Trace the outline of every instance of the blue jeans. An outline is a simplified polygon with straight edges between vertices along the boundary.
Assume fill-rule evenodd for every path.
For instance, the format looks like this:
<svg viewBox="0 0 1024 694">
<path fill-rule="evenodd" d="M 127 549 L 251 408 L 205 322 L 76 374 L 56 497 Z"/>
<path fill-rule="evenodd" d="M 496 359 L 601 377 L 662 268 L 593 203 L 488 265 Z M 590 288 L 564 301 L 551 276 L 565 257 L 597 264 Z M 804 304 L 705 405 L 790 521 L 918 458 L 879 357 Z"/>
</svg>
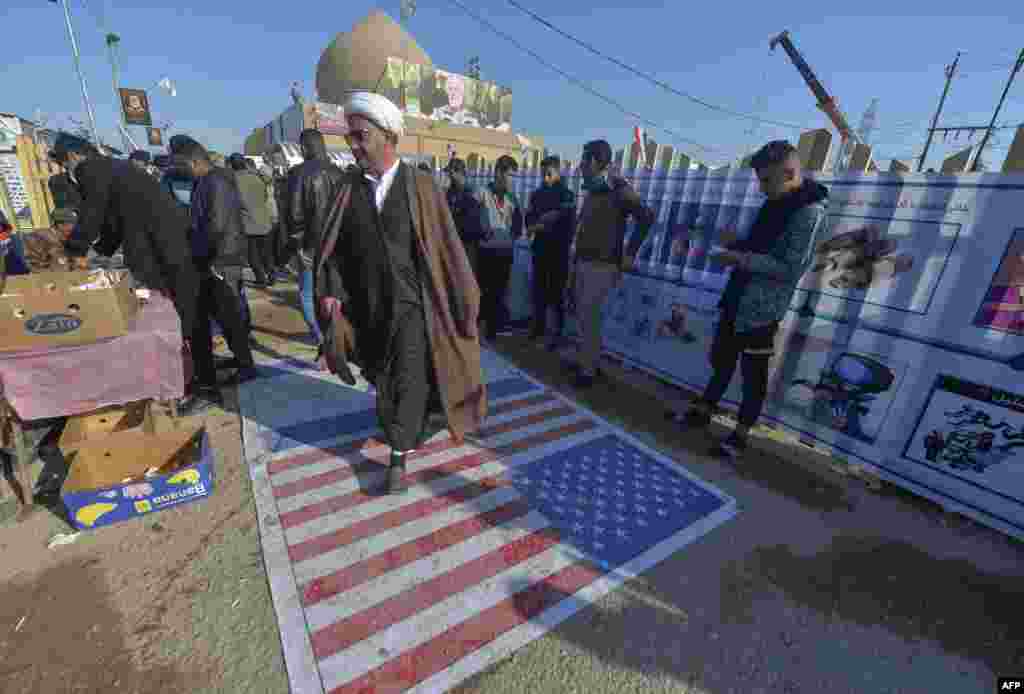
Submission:
<svg viewBox="0 0 1024 694">
<path fill-rule="evenodd" d="M 323 343 L 323 337 L 318 324 L 314 307 L 313 284 L 313 273 L 312 269 L 302 271 L 299 277 L 301 308 L 303 315 L 311 334 L 317 345 Z"/>
</svg>

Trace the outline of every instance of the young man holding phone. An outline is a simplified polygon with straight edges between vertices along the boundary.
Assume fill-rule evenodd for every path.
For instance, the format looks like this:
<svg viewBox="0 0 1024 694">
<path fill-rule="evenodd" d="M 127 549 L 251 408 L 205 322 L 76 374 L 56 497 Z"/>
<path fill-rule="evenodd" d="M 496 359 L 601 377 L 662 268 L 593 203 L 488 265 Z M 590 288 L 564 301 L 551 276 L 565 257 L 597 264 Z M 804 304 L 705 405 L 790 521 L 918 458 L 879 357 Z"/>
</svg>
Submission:
<svg viewBox="0 0 1024 694">
<path fill-rule="evenodd" d="M 747 450 L 749 432 L 759 418 L 766 398 L 769 373 L 777 330 L 788 309 L 798 282 L 812 260 L 814 239 L 824 221 L 828 192 L 825 187 L 803 176 L 796 148 L 786 141 L 772 141 L 761 148 L 751 160 L 766 199 L 746 239 L 737 241 L 734 234 L 723 234 L 719 242 L 725 247 L 714 254 L 716 262 L 734 268 L 719 303 L 722 314 L 710 353 L 712 377 L 703 394 L 684 415 L 668 414 L 685 428 L 707 428 L 714 410 L 727 388 L 739 362 L 742 370 L 743 395 L 736 430 L 713 448 L 712 454 L 735 460 Z"/>
</svg>

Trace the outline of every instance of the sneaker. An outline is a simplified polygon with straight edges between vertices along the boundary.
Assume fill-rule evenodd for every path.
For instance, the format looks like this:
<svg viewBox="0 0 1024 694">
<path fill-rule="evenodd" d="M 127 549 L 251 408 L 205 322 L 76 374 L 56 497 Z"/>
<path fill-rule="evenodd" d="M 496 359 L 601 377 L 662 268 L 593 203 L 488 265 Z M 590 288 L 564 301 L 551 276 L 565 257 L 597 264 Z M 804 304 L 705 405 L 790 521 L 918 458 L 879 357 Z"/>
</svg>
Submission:
<svg viewBox="0 0 1024 694">
<path fill-rule="evenodd" d="M 702 430 L 707 428 L 711 422 L 711 415 L 707 412 L 703 412 L 692 407 L 681 413 L 671 410 L 667 410 L 665 414 L 665 419 L 676 423 L 682 431 L 697 430 Z"/>
<path fill-rule="evenodd" d="M 196 416 L 204 413 L 214 407 L 219 407 L 223 405 L 223 399 L 220 393 L 216 388 L 204 387 L 195 387 L 190 394 L 180 400 L 178 408 L 180 417 L 187 417 Z"/>
<path fill-rule="evenodd" d="M 251 365 L 239 367 L 235 374 L 221 382 L 220 385 L 236 385 L 244 383 L 258 377 L 259 373 L 255 366 Z"/>
<path fill-rule="evenodd" d="M 405 480 L 406 468 L 404 458 L 392 457 L 387 473 L 386 490 L 388 494 L 399 494 L 405 492 L 407 488 Z"/>
<path fill-rule="evenodd" d="M 719 442 L 712 448 L 711 453 L 715 457 L 732 461 L 737 461 L 743 457 L 747 450 L 749 445 L 746 437 L 740 436 L 733 432 L 727 437 Z"/>
</svg>

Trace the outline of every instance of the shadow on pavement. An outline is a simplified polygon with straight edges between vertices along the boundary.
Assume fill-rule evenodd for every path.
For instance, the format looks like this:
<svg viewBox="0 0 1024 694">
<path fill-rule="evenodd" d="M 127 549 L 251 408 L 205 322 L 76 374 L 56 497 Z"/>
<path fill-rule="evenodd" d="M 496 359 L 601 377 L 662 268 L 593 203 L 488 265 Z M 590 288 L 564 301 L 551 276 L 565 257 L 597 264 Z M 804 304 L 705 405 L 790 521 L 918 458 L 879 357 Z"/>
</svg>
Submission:
<svg viewBox="0 0 1024 694">
<path fill-rule="evenodd" d="M 1019 618 L 1024 600 L 1023 577 L 980 572 L 966 560 L 936 558 L 907 543 L 878 537 L 839 537 L 823 550 L 810 556 L 798 556 L 786 545 L 756 548 L 746 560 L 754 575 L 784 591 L 790 598 L 819 612 L 866 626 L 879 625 L 907 639 L 933 639 L 946 650 L 986 664 L 996 674 L 1024 671 L 1024 625 Z"/>
</svg>

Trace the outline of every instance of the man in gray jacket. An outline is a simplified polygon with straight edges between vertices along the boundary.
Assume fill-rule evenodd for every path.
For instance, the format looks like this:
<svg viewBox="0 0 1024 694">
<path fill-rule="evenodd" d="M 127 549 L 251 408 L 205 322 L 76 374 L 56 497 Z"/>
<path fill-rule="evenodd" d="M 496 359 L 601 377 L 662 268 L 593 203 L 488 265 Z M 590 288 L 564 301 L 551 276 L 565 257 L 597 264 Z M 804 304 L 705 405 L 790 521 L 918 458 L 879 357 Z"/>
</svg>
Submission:
<svg viewBox="0 0 1024 694">
<path fill-rule="evenodd" d="M 724 394 L 739 362 L 742 372 L 743 395 L 736 430 L 713 448 L 712 455 L 736 460 L 746 451 L 749 432 L 759 418 L 766 398 L 770 364 L 774 354 L 776 332 L 787 311 L 800 278 L 810 264 L 815 237 L 825 218 L 828 191 L 824 186 L 803 177 L 797 150 L 787 141 L 772 141 L 761 148 L 751 160 L 766 199 L 746 238 L 738 241 L 732 234 L 720 236 L 719 241 L 727 250 L 713 256 L 714 261 L 733 269 L 719 304 L 721 316 L 710 354 L 712 377 L 701 398 L 679 419 L 684 428 L 707 428 L 712 412 Z"/>
<path fill-rule="evenodd" d="M 267 184 L 257 172 L 253 164 L 240 153 L 230 155 L 229 164 L 234 171 L 240 194 L 244 204 L 243 217 L 248 253 L 249 265 L 253 272 L 256 284 L 263 287 L 271 287 L 274 283 L 274 266 L 269 260 L 269 236 L 272 225 L 270 215 L 270 197 Z"/>
</svg>

